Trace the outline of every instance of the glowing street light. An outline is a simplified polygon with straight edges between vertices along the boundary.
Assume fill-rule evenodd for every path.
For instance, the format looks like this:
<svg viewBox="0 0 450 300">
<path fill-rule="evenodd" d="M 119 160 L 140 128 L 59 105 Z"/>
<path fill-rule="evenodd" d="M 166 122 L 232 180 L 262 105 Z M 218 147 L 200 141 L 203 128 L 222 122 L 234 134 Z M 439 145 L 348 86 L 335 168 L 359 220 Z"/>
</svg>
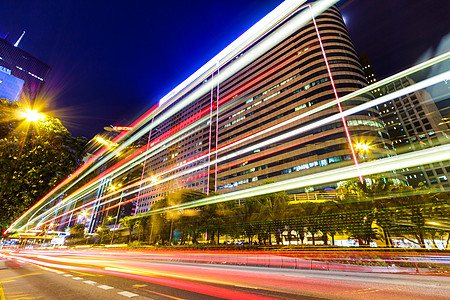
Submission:
<svg viewBox="0 0 450 300">
<path fill-rule="evenodd" d="M 45 115 L 40 113 L 36 110 L 27 109 L 26 111 L 22 113 L 22 116 L 27 120 L 25 121 L 32 122 L 36 122 L 46 117 L 45 116 Z"/>
<path fill-rule="evenodd" d="M 159 178 L 155 176 L 152 176 L 150 179 L 152 183 L 157 183 L 155 182 L 159 181 Z"/>
<path fill-rule="evenodd" d="M 114 143 L 107 139 L 101 138 L 103 137 L 96 136 L 95 138 L 97 142 L 106 146 L 111 147 L 116 147 L 119 146 L 115 143 Z"/>
<path fill-rule="evenodd" d="M 359 143 L 358 142 L 355 146 L 356 149 L 361 151 L 366 152 L 370 149 L 370 146 L 367 144 Z"/>
<path fill-rule="evenodd" d="M 81 214 L 85 219 L 89 214 L 87 211 L 82 211 Z"/>
</svg>

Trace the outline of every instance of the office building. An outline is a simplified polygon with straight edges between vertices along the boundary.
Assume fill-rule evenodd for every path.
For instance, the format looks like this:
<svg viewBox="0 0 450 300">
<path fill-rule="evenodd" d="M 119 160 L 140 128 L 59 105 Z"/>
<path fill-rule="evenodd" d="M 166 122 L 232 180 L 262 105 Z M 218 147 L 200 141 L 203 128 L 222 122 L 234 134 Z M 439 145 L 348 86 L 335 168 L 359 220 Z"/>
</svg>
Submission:
<svg viewBox="0 0 450 300">
<path fill-rule="evenodd" d="M 24 81 L 22 90 L 21 99 L 29 103 L 33 103 L 44 83 L 51 69 L 50 66 L 31 55 L 25 51 L 7 41 L 7 40 L 0 38 L 0 67 L 9 70 L 10 74 L 11 75 Z"/>
<path fill-rule="evenodd" d="M 449 130 L 432 98 L 426 90 L 421 89 L 415 92 L 400 97 L 376 107 L 385 125 L 393 145 L 397 154 L 401 154 L 448 143 L 450 141 Z M 410 185 L 415 187 L 422 183 L 428 187 L 433 187 L 443 190 L 449 186 L 450 165 L 450 161 L 441 161 L 433 164 L 397 170 L 406 177 L 405 178 Z M 371 91 L 375 97 L 385 95 L 402 89 L 414 84 L 412 78 L 404 77 L 389 84 L 381 88 Z M 373 67 L 367 55 L 364 53 L 359 56 L 367 79 L 369 83 L 373 83 L 377 81 Z"/>
<path fill-rule="evenodd" d="M 0 66 L 0 98 L 6 99 L 10 101 L 18 101 L 24 84 L 24 81 L 11 75 L 11 70 L 4 67 Z"/>
<path fill-rule="evenodd" d="M 442 123 L 442 117 L 439 111 L 429 93 L 425 90 L 419 90 L 389 102 L 382 105 L 379 109 L 397 153 L 400 154 L 445 144 L 450 142 L 449 130 L 446 124 Z M 450 161 L 442 161 L 433 164 L 404 169 L 400 170 L 411 186 L 416 186 L 421 182 L 429 187 L 434 187 L 444 190 L 444 188 L 449 186 L 450 165 Z M 383 93 L 385 94 L 402 89 L 415 83 L 409 78 L 403 78 L 389 84 L 383 88 Z"/>
<path fill-rule="evenodd" d="M 224 194 L 264 185 L 268 180 L 279 182 L 346 167 L 357 173 L 355 165 L 395 155 L 378 110 L 374 106 L 343 117 L 338 114 L 372 100 L 374 95 L 367 93 L 342 101 L 335 100 L 367 86 L 363 70 L 338 8 L 319 1 L 302 7 L 294 1 L 285 1 L 163 98 L 158 104 L 130 125 L 132 129 L 126 134 L 119 134 L 105 151 L 101 150 L 45 199 L 18 219 L 10 228 L 17 230 L 37 228 L 56 219 L 62 231 L 64 226 L 71 226 L 71 220 L 84 221 L 90 233 L 107 219 L 126 213 L 128 209 L 115 209 L 132 203 L 131 215 L 148 212 L 153 204 L 171 193 L 182 190 L 194 190 L 207 194 L 215 193 Z M 309 186 L 308 190 L 334 189 L 337 185 L 336 180 L 325 181 L 317 186 Z M 47 203 L 64 194 L 64 199 L 56 205 L 48 207 Z M 304 187 L 286 192 L 300 193 L 306 191 Z M 396 177 L 395 173 L 385 175 Z"/>
<path fill-rule="evenodd" d="M 292 133 L 309 124 L 339 113 L 339 106 L 335 105 L 303 118 L 302 114 L 329 102 L 359 89 L 367 85 L 363 71 L 339 10 L 332 7 L 254 60 L 244 68 L 220 84 L 214 84 L 209 92 L 201 96 L 188 107 L 166 120 L 149 133 L 150 143 L 166 139 L 181 128 L 203 118 L 203 122 L 197 124 L 172 143 L 168 143 L 165 150 L 147 160 L 144 173 L 146 177 L 156 176 L 158 180 L 170 177 L 171 179 L 146 190 L 139 202 L 135 213 L 147 212 L 153 202 L 173 191 L 184 189 L 194 189 L 207 193 L 212 191 L 223 193 L 263 184 L 267 180 L 278 181 L 353 164 L 355 159 L 362 162 L 392 155 L 394 152 L 377 110 L 373 108 L 347 117 L 344 125 L 341 119 L 297 134 Z M 369 94 L 341 103 L 343 111 L 374 98 Z M 354 149 L 356 157 L 353 157 L 346 131 L 348 131 L 352 144 L 362 143 L 370 144 L 370 152 L 364 152 Z M 288 20 L 284 20 L 251 47 L 256 47 L 271 37 L 275 30 L 283 27 Z M 229 65 L 225 65 L 203 83 L 213 82 Z M 238 54 L 229 64 L 233 64 L 246 55 L 247 49 Z M 210 167 L 197 167 L 215 161 Z M 219 153 L 209 154 L 219 148 Z M 201 85 L 192 89 L 193 94 Z M 336 187 L 332 184 L 325 187 Z"/>
</svg>

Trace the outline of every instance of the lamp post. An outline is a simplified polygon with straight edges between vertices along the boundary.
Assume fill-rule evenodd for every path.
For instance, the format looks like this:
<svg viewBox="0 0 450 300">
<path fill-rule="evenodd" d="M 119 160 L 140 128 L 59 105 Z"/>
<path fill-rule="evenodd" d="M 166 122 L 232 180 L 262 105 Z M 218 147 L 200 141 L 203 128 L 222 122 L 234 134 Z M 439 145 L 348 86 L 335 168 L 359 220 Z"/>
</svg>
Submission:
<svg viewBox="0 0 450 300">
<path fill-rule="evenodd" d="M 26 119 L 27 122 L 33 122 L 35 123 L 45 118 L 45 115 L 41 113 L 40 114 L 37 110 L 27 109 L 25 111 L 21 113 L 22 117 Z"/>
<path fill-rule="evenodd" d="M 370 146 L 369 144 L 365 143 L 356 143 L 354 147 L 360 154 L 361 157 L 362 155 L 363 161 L 365 157 L 366 158 L 368 159 L 367 153 L 369 152 Z"/>
</svg>

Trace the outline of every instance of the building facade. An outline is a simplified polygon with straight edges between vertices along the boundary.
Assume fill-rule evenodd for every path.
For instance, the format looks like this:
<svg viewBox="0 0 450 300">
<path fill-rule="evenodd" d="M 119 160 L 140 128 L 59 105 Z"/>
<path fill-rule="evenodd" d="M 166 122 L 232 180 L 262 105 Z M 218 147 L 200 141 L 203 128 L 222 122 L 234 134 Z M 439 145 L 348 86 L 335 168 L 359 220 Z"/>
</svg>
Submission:
<svg viewBox="0 0 450 300">
<path fill-rule="evenodd" d="M 450 136 L 449 129 L 445 122 L 442 122 L 442 116 L 434 101 L 430 95 L 426 90 L 421 89 L 415 92 L 400 97 L 376 107 L 379 112 L 397 154 L 401 154 L 445 144 L 449 142 Z M 412 187 L 416 187 L 421 183 L 428 187 L 434 187 L 443 191 L 449 185 L 450 165 L 450 161 L 442 161 L 431 164 L 398 170 Z M 411 78 L 405 77 L 370 92 L 376 97 L 399 91 L 415 83 Z M 359 57 L 368 82 L 373 83 L 377 81 L 372 64 L 366 54 L 362 53 Z"/>
<path fill-rule="evenodd" d="M 332 7 L 253 61 L 221 84 L 214 84 L 208 93 L 200 97 L 187 108 L 175 114 L 149 133 L 150 144 L 166 139 L 182 128 L 190 128 L 176 140 L 167 143 L 164 150 L 149 158 L 145 164 L 144 177 L 154 176 L 165 183 L 156 184 L 143 192 L 143 197 L 138 202 L 135 213 L 145 213 L 155 201 L 173 191 L 185 189 L 194 189 L 206 193 L 215 192 L 224 193 L 263 184 L 267 180 L 278 181 L 349 165 L 392 155 L 394 152 L 378 111 L 374 108 L 308 130 L 308 125 L 370 100 L 374 96 L 369 94 L 327 108 L 306 116 L 302 115 L 318 107 L 368 85 L 363 70 L 341 15 L 337 7 Z M 370 152 L 360 152 L 353 146 L 358 143 L 370 143 Z M 214 82 L 215 77 L 220 77 L 225 66 L 214 72 L 209 81 Z M 230 64 L 246 55 L 244 51 L 236 56 Z M 269 38 L 272 31 L 257 43 L 262 43 Z M 333 184 L 321 188 L 334 188 Z M 200 167 L 210 162 L 209 166 Z M 278 27 L 284 26 L 283 21 Z"/>
<path fill-rule="evenodd" d="M 386 125 L 395 149 L 398 154 L 419 150 L 449 143 L 450 136 L 449 130 L 446 124 L 442 123 L 442 117 L 436 105 L 428 92 L 424 90 L 419 90 L 389 102 L 378 108 Z M 404 169 L 400 170 L 411 186 L 416 186 L 422 182 L 425 186 L 438 188 L 442 190 L 449 185 L 450 165 L 450 161 L 441 161 L 433 164 Z M 387 94 L 399 90 L 414 84 L 414 81 L 409 78 L 403 78 L 386 85 L 382 93 Z"/>
<path fill-rule="evenodd" d="M 4 39 L 0 38 L 0 66 L 9 70 L 11 75 L 24 81 L 21 98 L 29 103 L 33 103 L 35 99 L 42 87 L 51 69 L 50 66 L 38 59 Z"/>
<path fill-rule="evenodd" d="M 15 101 L 19 100 L 20 94 L 21 94 L 24 83 L 22 79 L 15 77 L 11 75 L 11 70 L 4 67 L 0 66 L 0 98 L 6 99 L 10 101 Z"/>
</svg>

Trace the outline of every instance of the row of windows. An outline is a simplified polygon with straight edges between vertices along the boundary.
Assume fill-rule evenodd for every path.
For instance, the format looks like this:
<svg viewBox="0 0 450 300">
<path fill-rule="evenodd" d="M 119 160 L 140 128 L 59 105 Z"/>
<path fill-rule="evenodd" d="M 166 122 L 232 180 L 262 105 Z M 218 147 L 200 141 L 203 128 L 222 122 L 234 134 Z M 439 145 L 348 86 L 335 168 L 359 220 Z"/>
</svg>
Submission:
<svg viewBox="0 0 450 300">
<path fill-rule="evenodd" d="M 376 121 L 370 120 L 348 120 L 347 123 L 348 126 L 370 126 L 379 128 L 383 128 L 384 126 L 380 123 Z"/>
<path fill-rule="evenodd" d="M 233 117 L 241 113 L 257 106 L 262 103 L 279 94 L 291 88 L 291 85 L 257 102 L 250 105 L 238 112 L 231 117 Z M 292 95 L 302 91 L 308 90 L 309 88 L 321 83 L 328 81 L 328 78 L 322 78 L 324 79 L 317 80 L 311 83 L 304 86 L 297 90 L 292 92 Z M 249 99 L 244 103 L 249 103 L 263 95 L 268 91 L 280 86 L 290 81 L 301 74 L 296 74 L 288 79 L 264 92 L 256 96 Z M 226 124 L 218 129 L 221 130 L 230 126 L 254 114 L 254 112 L 250 112 L 252 113 L 247 114 Z"/>
<path fill-rule="evenodd" d="M 269 168 L 296 161 L 313 156 L 320 156 L 329 154 L 329 153 L 348 149 L 348 145 L 346 141 L 344 133 L 337 133 L 320 138 L 308 140 L 308 142 L 298 143 L 284 149 L 279 149 L 275 152 L 266 153 L 258 157 L 253 157 L 243 163 L 230 167 L 219 172 L 220 173 L 241 167 L 247 165 L 253 165 L 265 160 L 269 157 L 273 158 L 276 156 L 287 156 L 286 158 L 277 160 L 269 163 L 235 173 L 219 178 L 219 180 L 224 180 Z M 307 147 L 311 145 L 323 144 L 332 140 L 337 144 L 327 146 L 323 146 L 319 148 L 315 147 L 316 149 L 310 151 Z M 263 147 L 254 151 L 254 153 L 270 149 L 273 145 Z M 308 149 L 306 152 L 305 149 Z"/>
<path fill-rule="evenodd" d="M 320 161 L 315 161 L 290 168 L 282 170 L 277 172 L 273 172 L 263 177 L 264 179 L 294 172 L 298 172 L 304 170 L 317 167 L 323 167 L 329 164 L 345 161 L 351 160 L 351 155 L 343 155 L 341 156 L 337 156 L 326 159 L 318 160 Z M 233 183 L 225 184 L 217 189 L 231 188 L 235 188 L 240 185 L 247 183 L 256 181 L 261 179 L 262 175 L 240 180 Z"/>
</svg>

